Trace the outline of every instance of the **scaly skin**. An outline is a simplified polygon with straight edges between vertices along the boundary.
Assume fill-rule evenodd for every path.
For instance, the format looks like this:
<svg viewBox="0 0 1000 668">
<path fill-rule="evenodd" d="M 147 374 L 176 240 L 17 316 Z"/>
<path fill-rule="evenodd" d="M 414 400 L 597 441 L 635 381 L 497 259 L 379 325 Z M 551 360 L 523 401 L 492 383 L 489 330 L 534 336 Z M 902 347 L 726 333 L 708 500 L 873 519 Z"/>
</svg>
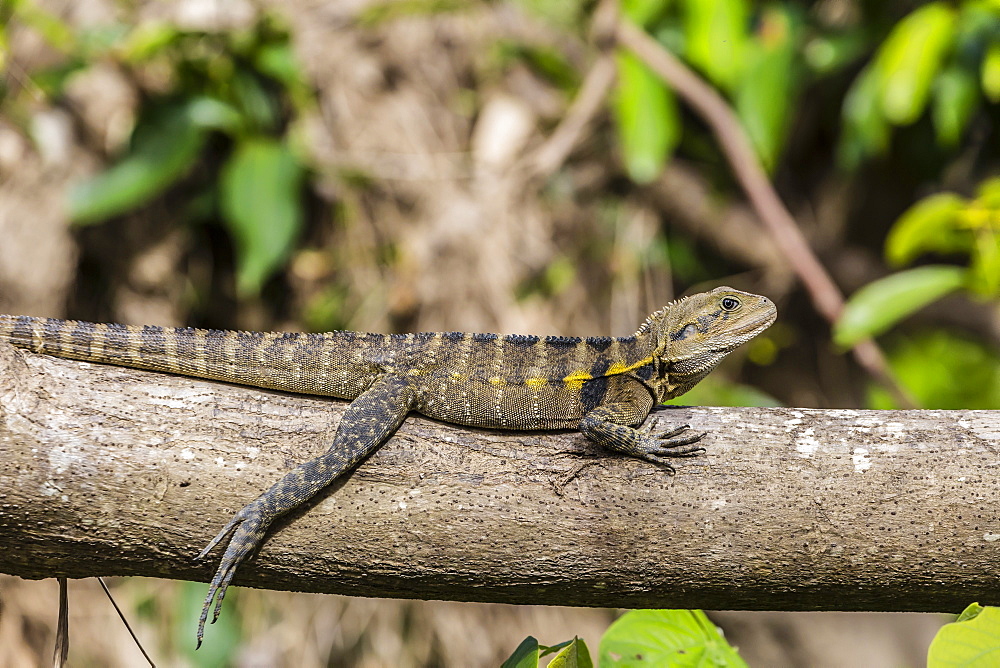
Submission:
<svg viewBox="0 0 1000 668">
<path fill-rule="evenodd" d="M 296 467 L 236 514 L 198 557 L 230 538 L 204 603 L 197 634 L 198 646 L 214 599 L 213 622 L 218 618 L 225 592 L 240 564 L 261 544 L 272 521 L 304 503 L 387 441 L 411 411 L 459 425 L 518 430 L 575 428 L 608 450 L 652 462 L 674 472 L 665 458 L 695 455 L 704 449 L 693 446 L 704 434 L 684 435 L 687 425 L 660 435 L 637 430 L 654 405 L 686 392 L 710 372 L 731 350 L 765 330 L 776 319 L 776 308 L 768 298 L 724 287 L 675 301 L 649 316 L 632 337 L 610 338 L 545 337 L 451 332 L 396 335 L 337 332 L 318 334 L 242 332 L 101 324 L 0 314 L 0 339 L 37 353 L 275 389 L 351 400 L 328 452 Z"/>
</svg>

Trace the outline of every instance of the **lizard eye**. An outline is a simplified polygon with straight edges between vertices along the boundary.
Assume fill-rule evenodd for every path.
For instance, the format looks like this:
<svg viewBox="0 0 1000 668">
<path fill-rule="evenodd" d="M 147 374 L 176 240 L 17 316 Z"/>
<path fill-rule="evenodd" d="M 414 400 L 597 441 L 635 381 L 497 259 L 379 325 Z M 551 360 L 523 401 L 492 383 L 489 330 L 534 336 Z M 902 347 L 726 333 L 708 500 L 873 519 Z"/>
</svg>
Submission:
<svg viewBox="0 0 1000 668">
<path fill-rule="evenodd" d="M 723 310 L 728 311 L 734 311 L 738 309 L 741 304 L 740 300 L 734 297 L 728 296 L 721 299 L 721 306 Z"/>
</svg>

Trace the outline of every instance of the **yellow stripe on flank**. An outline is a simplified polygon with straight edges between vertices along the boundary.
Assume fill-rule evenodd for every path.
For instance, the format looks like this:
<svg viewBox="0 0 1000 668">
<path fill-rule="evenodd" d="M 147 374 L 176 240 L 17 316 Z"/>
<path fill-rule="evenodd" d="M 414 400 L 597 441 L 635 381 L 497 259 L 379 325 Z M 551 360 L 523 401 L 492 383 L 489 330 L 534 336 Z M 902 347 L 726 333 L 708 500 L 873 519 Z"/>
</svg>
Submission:
<svg viewBox="0 0 1000 668">
<path fill-rule="evenodd" d="M 532 388 L 537 388 L 545 386 L 548 382 L 547 378 L 541 377 L 534 377 L 530 378 L 527 378 L 524 382 L 525 385 Z"/>
<path fill-rule="evenodd" d="M 633 364 L 628 365 L 618 362 L 611 364 L 605 374 L 607 376 L 620 374 L 629 372 L 645 366 L 653 361 L 653 357 L 648 357 Z"/>
<path fill-rule="evenodd" d="M 498 386 L 502 386 L 506 384 L 506 382 L 504 378 L 497 376 L 495 376 L 488 379 L 488 381 L 491 385 Z"/>
<path fill-rule="evenodd" d="M 585 371 L 579 370 L 581 371 L 575 371 L 563 378 L 563 380 L 567 387 L 574 389 L 581 389 L 585 381 L 592 379 L 592 375 Z"/>
</svg>

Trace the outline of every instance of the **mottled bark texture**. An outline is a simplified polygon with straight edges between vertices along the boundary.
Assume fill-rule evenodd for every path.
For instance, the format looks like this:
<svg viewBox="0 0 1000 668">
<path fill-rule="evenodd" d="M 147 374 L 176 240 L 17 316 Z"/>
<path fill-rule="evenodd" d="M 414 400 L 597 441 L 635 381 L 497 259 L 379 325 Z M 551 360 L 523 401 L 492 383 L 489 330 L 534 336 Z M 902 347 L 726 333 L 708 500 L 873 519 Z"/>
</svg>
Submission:
<svg viewBox="0 0 1000 668">
<path fill-rule="evenodd" d="M 456 428 L 412 415 L 386 445 L 306 509 L 279 521 L 259 554 L 238 572 L 236 585 L 372 596 L 596 606 L 732 609 L 956 611 L 971 601 L 1000 604 L 1000 496 L 997 483 L 1000 413 L 983 411 L 887 411 L 724 408 L 677 408 L 654 412 L 655 431 L 685 423 L 706 432 L 707 454 L 677 461 L 674 478 L 652 464 L 605 454 L 578 433 L 503 432 Z M 139 575 L 207 581 L 220 555 L 196 563 L 192 558 L 240 508 L 296 464 L 324 451 L 346 403 L 40 356 L 0 346 L 0 571 L 29 578 Z"/>
</svg>

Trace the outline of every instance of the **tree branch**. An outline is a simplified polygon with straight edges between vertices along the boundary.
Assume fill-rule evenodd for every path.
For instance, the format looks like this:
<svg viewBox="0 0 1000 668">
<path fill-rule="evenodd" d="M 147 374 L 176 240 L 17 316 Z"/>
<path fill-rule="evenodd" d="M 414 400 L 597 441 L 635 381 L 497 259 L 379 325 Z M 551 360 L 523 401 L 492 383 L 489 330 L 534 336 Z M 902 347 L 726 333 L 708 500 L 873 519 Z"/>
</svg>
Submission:
<svg viewBox="0 0 1000 668">
<path fill-rule="evenodd" d="M 844 308 L 844 300 L 840 290 L 813 252 L 791 214 L 784 205 L 766 175 L 738 118 L 718 92 L 644 31 L 626 20 L 619 20 L 615 35 L 620 44 L 631 51 L 670 86 L 706 123 L 714 134 L 737 179 L 768 232 L 804 285 L 815 308 L 833 326 Z M 872 377 L 890 391 L 900 406 L 915 407 L 915 403 L 893 376 L 881 350 L 875 341 L 869 338 L 857 342 L 852 349 L 855 359 Z"/>
<path fill-rule="evenodd" d="M 1000 413 L 983 411 L 870 411 L 732 408 L 676 408 L 655 413 L 658 429 L 684 422 L 706 432 L 707 455 L 679 461 L 675 478 L 644 462 L 604 455 L 577 433 L 509 433 L 456 428 L 413 416 L 389 443 L 309 508 L 280 523 L 258 556 L 240 571 L 236 583 L 258 587 L 371 596 L 593 606 L 816 610 L 956 610 L 972 600 L 996 604 L 1000 590 L 1000 495 L 993 480 L 1000 437 Z M 0 344 L 0 544 L 0 571 L 30 578 L 140 575 L 206 581 L 216 565 L 191 560 L 232 514 L 299 461 L 320 453 L 330 441 L 344 403 L 32 355 Z M 561 489 L 555 486 L 582 462 L 590 463 Z"/>
</svg>

